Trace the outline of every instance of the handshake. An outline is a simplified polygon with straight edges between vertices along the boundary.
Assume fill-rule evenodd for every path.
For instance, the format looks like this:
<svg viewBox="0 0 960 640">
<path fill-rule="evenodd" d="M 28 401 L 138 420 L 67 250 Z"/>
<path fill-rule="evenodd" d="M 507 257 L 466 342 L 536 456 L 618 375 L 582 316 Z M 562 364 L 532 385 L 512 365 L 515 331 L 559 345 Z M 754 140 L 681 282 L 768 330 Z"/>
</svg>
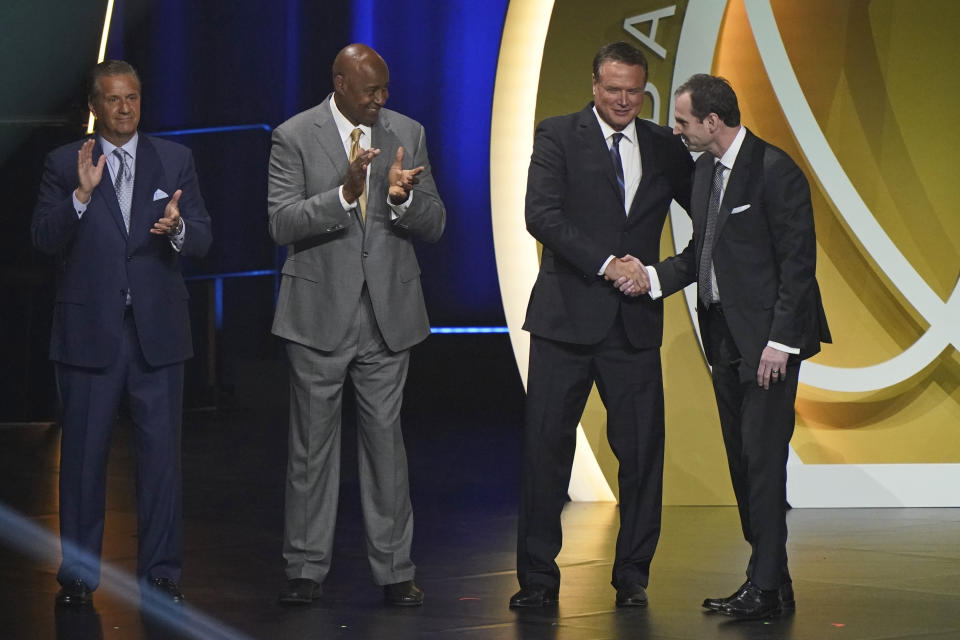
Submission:
<svg viewBox="0 0 960 640">
<path fill-rule="evenodd" d="M 633 297 L 648 293 L 650 289 L 650 282 L 646 268 L 639 259 L 628 254 L 622 257 L 611 260 L 604 271 L 604 278 L 625 295 Z"/>
</svg>

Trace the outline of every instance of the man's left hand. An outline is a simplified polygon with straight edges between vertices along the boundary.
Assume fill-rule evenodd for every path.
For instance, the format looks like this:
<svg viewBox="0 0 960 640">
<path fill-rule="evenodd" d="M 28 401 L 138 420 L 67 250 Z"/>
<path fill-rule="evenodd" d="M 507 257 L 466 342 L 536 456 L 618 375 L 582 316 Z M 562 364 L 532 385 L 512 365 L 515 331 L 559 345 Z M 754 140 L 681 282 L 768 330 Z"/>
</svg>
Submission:
<svg viewBox="0 0 960 640">
<path fill-rule="evenodd" d="M 423 166 L 408 170 L 402 169 L 402 162 L 404 154 L 404 147 L 399 147 L 389 171 L 389 190 L 388 192 L 391 203 L 395 205 L 403 204 L 407 200 L 412 189 L 419 181 L 416 176 L 424 170 Z"/>
<path fill-rule="evenodd" d="M 768 345 L 764 349 L 761 355 L 760 363 L 757 374 L 757 384 L 765 389 L 769 389 L 770 383 L 783 381 L 786 377 L 786 367 L 789 354 L 785 352 Z"/>
<path fill-rule="evenodd" d="M 163 217 L 157 220 L 150 230 L 151 234 L 174 236 L 180 232 L 183 224 L 181 219 L 178 205 L 178 201 L 183 191 L 178 189 L 173 195 L 165 208 Z"/>
</svg>

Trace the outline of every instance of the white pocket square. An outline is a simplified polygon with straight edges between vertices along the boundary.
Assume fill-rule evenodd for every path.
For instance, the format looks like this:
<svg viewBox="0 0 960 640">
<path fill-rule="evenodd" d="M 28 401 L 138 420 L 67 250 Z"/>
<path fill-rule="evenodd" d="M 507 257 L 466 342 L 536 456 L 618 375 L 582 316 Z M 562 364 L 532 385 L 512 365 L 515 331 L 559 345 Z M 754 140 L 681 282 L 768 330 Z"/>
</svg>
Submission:
<svg viewBox="0 0 960 640">
<path fill-rule="evenodd" d="M 752 204 L 747 204 L 736 207 L 734 207 L 731 211 L 731 215 L 739 213 L 744 211 L 750 208 Z"/>
<path fill-rule="evenodd" d="M 165 198 L 169 197 L 167 193 L 160 189 L 158 189 L 154 192 L 153 197 L 153 201 L 156 201 Z"/>
</svg>

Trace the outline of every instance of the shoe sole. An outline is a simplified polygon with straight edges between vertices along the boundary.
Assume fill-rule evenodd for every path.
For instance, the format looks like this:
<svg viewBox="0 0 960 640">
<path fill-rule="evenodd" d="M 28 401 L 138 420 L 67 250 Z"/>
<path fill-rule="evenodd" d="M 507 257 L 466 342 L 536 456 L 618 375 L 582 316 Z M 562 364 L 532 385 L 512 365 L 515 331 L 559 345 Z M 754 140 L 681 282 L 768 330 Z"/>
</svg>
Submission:
<svg viewBox="0 0 960 640">
<path fill-rule="evenodd" d="M 716 612 L 723 615 L 740 620 L 764 620 L 781 616 L 783 611 L 779 608 L 770 612 L 762 614 L 742 614 L 722 609 Z"/>
<path fill-rule="evenodd" d="M 558 599 L 545 599 L 538 603 L 519 603 L 509 602 L 509 608 L 541 608 L 555 606 L 558 604 Z"/>
</svg>

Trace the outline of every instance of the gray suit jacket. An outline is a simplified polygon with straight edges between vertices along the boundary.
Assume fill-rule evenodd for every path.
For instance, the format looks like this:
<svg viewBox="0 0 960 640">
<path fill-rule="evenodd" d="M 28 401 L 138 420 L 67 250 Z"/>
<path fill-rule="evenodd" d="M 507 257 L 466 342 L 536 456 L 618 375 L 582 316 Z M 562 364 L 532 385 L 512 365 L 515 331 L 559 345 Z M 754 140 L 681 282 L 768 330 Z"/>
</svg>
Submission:
<svg viewBox="0 0 960 640">
<path fill-rule="evenodd" d="M 411 239 L 415 238 L 434 243 L 441 235 L 445 225 L 445 209 L 436 189 L 429 163 L 423 127 L 414 120 L 384 108 L 372 130 L 371 146 L 382 150 L 370 165 L 368 202 L 365 225 L 357 215 L 343 210 L 338 191 L 347 174 L 348 160 L 330 109 L 329 99 L 291 118 L 273 131 L 269 173 L 268 196 L 269 231 L 275 242 L 289 246 L 272 330 L 277 336 L 327 352 L 339 346 L 360 304 L 361 287 L 366 282 L 376 319 L 387 346 L 394 351 L 405 350 L 429 336 L 429 325 L 419 277 L 420 270 Z M 403 168 L 425 167 L 413 192 L 412 204 L 401 217 L 393 221 L 387 199 L 389 168 L 400 145 L 404 148 Z"/>
</svg>

